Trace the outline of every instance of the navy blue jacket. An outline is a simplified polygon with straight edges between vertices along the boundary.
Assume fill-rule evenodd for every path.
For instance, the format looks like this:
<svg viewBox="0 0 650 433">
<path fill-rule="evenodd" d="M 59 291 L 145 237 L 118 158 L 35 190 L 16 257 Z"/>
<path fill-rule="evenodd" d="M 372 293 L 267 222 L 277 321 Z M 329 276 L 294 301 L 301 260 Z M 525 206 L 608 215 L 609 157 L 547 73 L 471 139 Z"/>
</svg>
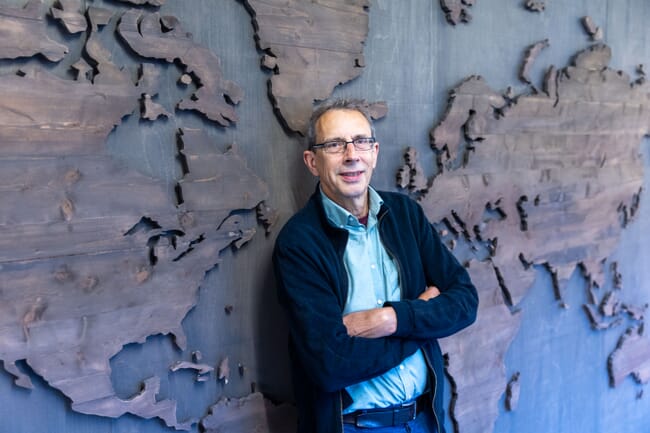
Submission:
<svg viewBox="0 0 650 433">
<path fill-rule="evenodd" d="M 385 303 L 394 308 L 397 316 L 397 330 L 392 336 L 374 339 L 348 336 L 342 317 L 348 289 L 348 280 L 343 259 L 349 232 L 333 226 L 327 220 L 317 188 L 307 204 L 285 224 L 276 241 L 273 258 L 279 300 L 287 312 L 290 331 L 289 343 L 294 389 L 299 418 L 298 433 L 342 433 L 342 408 L 347 394 L 341 391 L 347 386 L 382 374 L 422 347 L 429 368 L 433 408 L 440 433 L 444 432 L 443 389 L 444 379 L 443 359 L 437 339 L 451 335 L 471 324 L 476 319 L 478 296 L 466 270 L 442 243 L 418 204 L 403 194 L 379 191 L 384 202 L 378 215 L 379 232 L 382 243 L 397 265 L 402 294 L 401 301 Z M 439 288 L 440 295 L 427 301 L 416 299 L 431 284 Z"/>
</svg>

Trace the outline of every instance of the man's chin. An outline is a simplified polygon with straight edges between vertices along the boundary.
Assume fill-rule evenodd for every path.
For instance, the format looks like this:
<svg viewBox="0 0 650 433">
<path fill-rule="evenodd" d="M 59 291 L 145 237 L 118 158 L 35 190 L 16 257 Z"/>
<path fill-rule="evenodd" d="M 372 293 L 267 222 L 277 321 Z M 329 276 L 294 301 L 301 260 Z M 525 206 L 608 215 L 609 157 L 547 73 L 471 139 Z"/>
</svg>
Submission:
<svg viewBox="0 0 650 433">
<path fill-rule="evenodd" d="M 358 198 L 363 196 L 367 193 L 368 185 L 360 183 L 359 184 L 353 185 L 347 184 L 346 187 L 341 189 L 342 195 L 349 199 L 353 199 Z"/>
</svg>

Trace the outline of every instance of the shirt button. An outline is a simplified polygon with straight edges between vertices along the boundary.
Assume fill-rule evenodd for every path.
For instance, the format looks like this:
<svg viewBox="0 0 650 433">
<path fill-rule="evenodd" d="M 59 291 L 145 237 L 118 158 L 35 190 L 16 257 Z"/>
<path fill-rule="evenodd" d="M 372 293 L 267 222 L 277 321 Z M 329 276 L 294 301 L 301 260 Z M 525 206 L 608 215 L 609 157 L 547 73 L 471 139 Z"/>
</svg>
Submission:
<svg viewBox="0 0 650 433">
<path fill-rule="evenodd" d="M 404 366 L 402 365 L 400 365 L 399 368 L 400 370 L 404 370 Z"/>
<path fill-rule="evenodd" d="M 381 299 L 377 299 L 377 305 L 383 305 L 383 300 Z"/>
<path fill-rule="evenodd" d="M 376 269 L 376 265 L 375 264 L 371 264 L 370 268 L 371 266 L 371 269 Z"/>
</svg>

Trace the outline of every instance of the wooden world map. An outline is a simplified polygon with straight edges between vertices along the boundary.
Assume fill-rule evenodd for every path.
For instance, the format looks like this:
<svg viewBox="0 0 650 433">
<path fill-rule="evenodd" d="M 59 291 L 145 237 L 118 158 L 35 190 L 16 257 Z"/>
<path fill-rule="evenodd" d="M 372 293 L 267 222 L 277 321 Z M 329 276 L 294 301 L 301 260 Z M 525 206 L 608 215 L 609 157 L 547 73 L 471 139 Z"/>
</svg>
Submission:
<svg viewBox="0 0 650 433">
<path fill-rule="evenodd" d="M 20 361 L 71 400 L 73 411 L 116 418 L 128 412 L 143 418 L 159 417 L 169 428 L 189 429 L 199 421 L 204 431 L 284 431 L 294 414 L 287 406 L 274 407 L 258 393 L 217 402 L 204 419 L 177 420 L 175 400 L 158 398 L 160 377 L 146 379 L 141 391 L 127 399 L 118 397 L 111 381 L 110 359 L 128 344 L 144 342 L 149 335 L 170 334 L 181 351 L 188 348 L 181 322 L 196 303 L 202 278 L 219 260 L 219 252 L 230 246 L 240 247 L 257 232 L 242 214 L 253 213 L 268 231 L 277 220 L 277 212 L 268 204 L 269 186 L 250 170 L 235 148 L 221 152 L 203 129 L 187 127 L 176 131 L 177 157 L 182 173 L 173 188 L 126 166 L 107 154 L 104 141 L 125 116 L 138 113 L 149 122 L 186 110 L 227 129 L 238 121 L 236 106 L 244 97 L 243 89 L 223 76 L 219 56 L 195 42 L 179 18 L 151 11 L 163 1 L 124 1 L 115 10 L 89 6 L 77 0 L 62 0 L 49 9 L 36 0 L 22 8 L 0 6 L 0 59 L 9 60 L 41 55 L 49 62 L 59 62 L 70 54 L 67 46 L 47 36 L 45 15 L 48 11 L 70 34 L 85 34 L 84 53 L 72 63 L 76 78 L 64 79 L 38 67 L 0 76 L 0 196 L 0 316 L 0 359 L 19 387 L 32 387 L 30 377 L 18 367 Z M 521 322 L 520 302 L 533 282 L 535 265 L 552 272 L 557 302 L 563 305 L 563 285 L 577 266 L 590 282 L 590 302 L 583 308 L 595 329 L 607 329 L 624 317 L 632 323 L 606 363 L 613 386 L 630 374 L 643 384 L 650 380 L 650 346 L 642 334 L 645 307 L 622 304 L 616 292 L 599 293 L 604 278 L 603 265 L 638 209 L 644 172 L 638 146 L 648 131 L 649 91 L 641 70 L 637 80 L 610 68 L 611 48 L 599 43 L 578 54 L 571 66 L 549 69 L 543 85 L 537 91 L 522 66 L 522 79 L 532 86 L 529 94 L 496 93 L 480 76 L 468 77 L 450 93 L 447 112 L 431 131 L 431 155 L 420 155 L 408 148 L 397 184 L 417 198 L 452 250 L 469 245 L 468 267 L 481 296 L 478 324 L 443 342 L 454 397 L 450 414 L 457 432 L 490 432 L 498 414 L 498 400 L 507 391 L 509 407 L 517 406 L 517 377 L 506 378 L 504 358 Z M 363 45 L 368 33 L 368 1 L 247 1 L 264 67 L 270 71 L 270 102 L 286 130 L 304 133 L 313 104 L 330 96 L 335 87 L 363 73 Z M 143 60 L 180 64 L 179 81 L 193 87 L 190 96 L 178 100 L 172 113 L 154 101 L 161 88 L 156 66 Z M 115 64 L 100 32 L 112 20 L 119 20 L 114 34 L 144 61 L 136 72 Z M 226 381 L 233 364 L 205 365 L 199 357 L 172 368 L 196 370 L 198 381 L 212 376 Z M 450 22 L 469 21 L 468 2 L 440 2 Z M 424 174 L 422 158 L 434 158 L 438 173 Z M 541 42 L 530 49 L 526 65 L 548 44 Z"/>
</svg>

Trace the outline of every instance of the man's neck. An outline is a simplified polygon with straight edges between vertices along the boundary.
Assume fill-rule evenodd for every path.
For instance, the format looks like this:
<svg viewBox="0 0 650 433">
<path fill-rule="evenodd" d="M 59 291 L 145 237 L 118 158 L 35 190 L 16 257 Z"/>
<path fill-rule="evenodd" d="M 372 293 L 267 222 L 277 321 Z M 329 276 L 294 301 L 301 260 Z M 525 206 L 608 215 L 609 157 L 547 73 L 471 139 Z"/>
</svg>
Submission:
<svg viewBox="0 0 650 433">
<path fill-rule="evenodd" d="M 330 197 L 321 187 L 321 193 L 323 194 L 335 203 L 352 214 L 352 215 L 358 219 L 363 218 L 368 216 L 369 212 L 369 192 L 368 190 L 360 196 L 342 199 L 341 202 L 334 197 Z"/>
<path fill-rule="evenodd" d="M 363 196 L 350 200 L 345 203 L 338 204 L 345 209 L 358 219 L 360 219 L 368 216 L 369 210 L 369 199 L 367 191 Z"/>
<path fill-rule="evenodd" d="M 364 206 L 357 208 L 354 210 L 348 209 L 352 215 L 353 215 L 358 219 L 366 218 L 368 217 L 369 209 L 366 199 L 366 202 Z M 357 211 L 356 209 L 361 209 Z"/>
</svg>

